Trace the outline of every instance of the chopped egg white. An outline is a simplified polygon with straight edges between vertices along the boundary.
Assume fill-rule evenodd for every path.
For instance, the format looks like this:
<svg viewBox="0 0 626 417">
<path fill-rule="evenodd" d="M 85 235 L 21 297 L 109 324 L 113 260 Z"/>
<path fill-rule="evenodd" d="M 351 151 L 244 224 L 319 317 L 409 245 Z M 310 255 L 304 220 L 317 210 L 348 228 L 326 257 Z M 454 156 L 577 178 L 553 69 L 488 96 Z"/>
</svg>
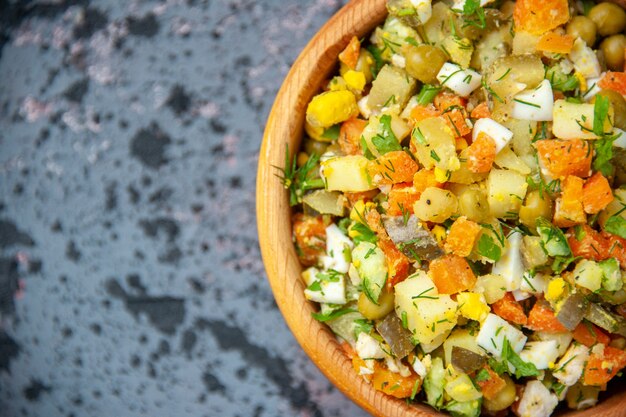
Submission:
<svg viewBox="0 0 626 417">
<path fill-rule="evenodd" d="M 551 121 L 553 117 L 553 94 L 551 85 L 549 81 L 545 79 L 535 89 L 522 92 L 514 96 L 513 101 L 512 117 L 516 119 L 538 121 Z"/>
<path fill-rule="evenodd" d="M 571 386 L 575 384 L 581 376 L 583 371 L 584 365 L 589 356 L 589 349 L 583 345 L 576 343 L 572 343 L 564 355 L 555 366 L 555 370 L 553 372 L 553 376 L 566 386 Z"/>
<path fill-rule="evenodd" d="M 549 276 L 539 273 L 532 273 L 529 271 L 525 271 L 522 277 L 520 288 L 523 291 L 534 294 L 539 294 L 544 293 L 546 289 L 549 281 Z"/>
<path fill-rule="evenodd" d="M 507 322 L 507 321 L 490 312 L 482 324 L 476 340 L 479 346 L 500 360 L 505 337 L 509 342 L 512 349 L 518 354 L 523 348 L 527 338 L 521 331 Z"/>
<path fill-rule="evenodd" d="M 553 363 L 557 360 L 558 356 L 557 341 L 553 340 L 547 341 L 536 341 L 528 342 L 520 353 L 520 357 L 523 361 L 533 363 L 538 370 L 548 369 L 551 363 Z"/>
<path fill-rule="evenodd" d="M 461 96 L 466 97 L 470 95 L 474 90 L 480 86 L 481 82 L 481 75 L 478 73 L 470 69 L 463 69 L 458 65 L 447 62 L 442 67 L 437 75 L 437 78 L 442 85 L 449 88 Z"/>
<path fill-rule="evenodd" d="M 482 118 L 477 120 L 474 124 L 472 135 L 472 140 L 475 141 L 479 133 L 484 133 L 493 139 L 496 145 L 496 153 L 499 153 L 511 140 L 513 136 L 513 132 L 508 129 L 491 118 Z"/>
<path fill-rule="evenodd" d="M 552 333 L 540 332 L 536 332 L 535 335 L 539 340 L 546 341 L 554 340 L 557 343 L 558 357 L 562 356 L 565 353 L 573 339 L 571 332 Z"/>
<path fill-rule="evenodd" d="M 324 280 L 318 280 L 311 283 L 319 282 L 319 289 L 315 288 L 311 289 L 311 284 L 304 290 L 305 298 L 315 302 L 333 304 L 344 304 L 347 302 L 345 292 L 345 280 L 343 274 L 338 274 L 334 281 Z"/>
<path fill-rule="evenodd" d="M 617 137 L 613 142 L 613 146 L 615 147 L 626 148 L 626 132 L 618 128 L 613 128 L 613 135 L 616 135 Z"/>
<path fill-rule="evenodd" d="M 406 60 L 402 55 L 398 54 L 393 54 L 391 60 L 392 64 L 397 67 L 401 68 L 405 68 L 406 64 Z"/>
<path fill-rule="evenodd" d="M 600 75 L 602 76 L 587 78 L 586 80 L 587 90 L 583 95 L 584 100 L 586 101 L 590 101 L 595 95 L 601 91 L 600 87 L 598 86 L 598 82 L 602 79 L 603 75 Z"/>
<path fill-rule="evenodd" d="M 417 15 L 419 19 L 422 24 L 426 23 L 432 16 L 432 0 L 410 0 L 411 5 L 416 9 Z"/>
<path fill-rule="evenodd" d="M 597 55 L 581 38 L 577 38 L 569 54 L 569 57 L 573 64 L 577 72 L 578 72 L 586 78 L 599 77 L 601 70 Z"/>
<path fill-rule="evenodd" d="M 367 333 L 361 332 L 358 336 L 355 346 L 355 349 L 358 355 L 362 359 L 384 359 L 387 355 L 383 350 L 381 344 L 375 339 Z"/>
<path fill-rule="evenodd" d="M 523 275 L 525 269 L 523 265 L 521 250 L 522 236 L 520 233 L 512 233 L 506 240 L 506 248 L 500 259 L 495 263 L 492 270 L 492 274 L 496 274 L 500 276 L 504 279 L 503 285 L 506 289 L 506 291 L 514 291 L 520 289 Z"/>
<path fill-rule="evenodd" d="M 518 406 L 515 413 L 520 417 L 549 417 L 559 403 L 557 396 L 544 386 L 542 382 L 537 380 L 533 380 L 528 382 L 524 390 Z"/>
<path fill-rule="evenodd" d="M 341 273 L 347 273 L 350 265 L 349 259 L 349 255 L 354 246 L 353 242 L 341 231 L 337 225 L 333 223 L 326 228 L 326 253 L 327 255 L 322 258 L 324 269 L 333 269 Z"/>
</svg>

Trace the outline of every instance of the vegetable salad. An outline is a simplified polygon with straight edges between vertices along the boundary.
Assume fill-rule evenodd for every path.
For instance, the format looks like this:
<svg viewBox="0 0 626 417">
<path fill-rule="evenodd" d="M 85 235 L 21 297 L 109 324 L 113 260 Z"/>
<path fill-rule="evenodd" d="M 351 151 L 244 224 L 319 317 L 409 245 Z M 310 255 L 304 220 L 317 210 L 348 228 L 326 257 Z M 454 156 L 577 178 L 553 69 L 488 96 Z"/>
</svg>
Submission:
<svg viewBox="0 0 626 417">
<path fill-rule="evenodd" d="M 576 410 L 591 407 L 626 365 L 626 82 L 624 70 L 626 13 L 615 4 L 560 0 L 466 1 L 389 0 L 387 19 L 366 39 L 353 38 L 338 57 L 339 69 L 307 106 L 304 144 L 291 160 L 288 149 L 281 177 L 294 210 L 293 233 L 296 250 L 304 268 L 305 297 L 320 305 L 313 317 L 328 324 L 341 341 L 357 373 L 385 394 L 411 402 L 423 402 L 456 416 L 505 415 L 509 411 L 524 417 L 550 416 L 560 404 Z"/>
</svg>

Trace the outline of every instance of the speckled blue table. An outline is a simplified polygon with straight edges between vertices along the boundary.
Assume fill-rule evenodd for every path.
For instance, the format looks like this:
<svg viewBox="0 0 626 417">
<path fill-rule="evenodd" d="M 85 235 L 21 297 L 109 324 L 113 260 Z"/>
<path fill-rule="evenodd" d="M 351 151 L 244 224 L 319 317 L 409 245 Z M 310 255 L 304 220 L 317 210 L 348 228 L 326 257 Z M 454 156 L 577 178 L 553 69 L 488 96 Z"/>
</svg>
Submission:
<svg viewBox="0 0 626 417">
<path fill-rule="evenodd" d="M 331 386 L 294 341 L 275 304 L 261 263 L 256 233 L 254 191 L 257 156 L 265 120 L 275 94 L 291 63 L 314 32 L 341 6 L 341 1 L 222 0 L 104 1 L 69 0 L 0 1 L 0 416 L 357 416 L 366 414 Z"/>
</svg>

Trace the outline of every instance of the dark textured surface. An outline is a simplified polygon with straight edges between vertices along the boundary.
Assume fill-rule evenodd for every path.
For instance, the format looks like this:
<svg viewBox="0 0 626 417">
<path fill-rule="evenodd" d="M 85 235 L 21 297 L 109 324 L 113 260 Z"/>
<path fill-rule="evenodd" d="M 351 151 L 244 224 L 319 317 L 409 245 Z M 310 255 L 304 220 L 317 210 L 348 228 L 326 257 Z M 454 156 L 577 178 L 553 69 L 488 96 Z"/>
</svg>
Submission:
<svg viewBox="0 0 626 417">
<path fill-rule="evenodd" d="M 0 354 L 0 416 L 353 416 L 365 414 L 330 385 L 297 345 L 281 317 L 268 286 L 258 250 L 254 210 L 255 171 L 264 122 L 280 82 L 300 50 L 321 24 L 341 6 L 340 0 L 189 1 L 95 1 L 77 0 L 19 1 L 0 1 Z"/>
</svg>

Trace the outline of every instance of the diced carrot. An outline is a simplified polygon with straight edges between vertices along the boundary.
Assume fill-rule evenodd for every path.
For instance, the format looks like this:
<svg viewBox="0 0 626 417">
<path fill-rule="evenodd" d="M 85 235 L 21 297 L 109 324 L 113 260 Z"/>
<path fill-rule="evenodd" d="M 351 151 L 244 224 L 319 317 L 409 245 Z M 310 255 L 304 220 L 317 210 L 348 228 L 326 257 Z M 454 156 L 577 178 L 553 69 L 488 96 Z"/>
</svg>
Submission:
<svg viewBox="0 0 626 417">
<path fill-rule="evenodd" d="M 471 289 L 473 288 L 477 279 L 474 273 L 465 259 L 459 256 L 452 254 L 448 254 L 432 261 L 429 269 L 429 273 L 440 294 L 452 294 Z"/>
<path fill-rule="evenodd" d="M 569 227 L 578 224 L 582 224 L 586 222 L 586 216 L 583 207 L 583 180 L 576 176 L 568 175 L 562 183 L 562 190 L 561 197 L 557 199 L 555 207 L 553 222 L 557 227 Z"/>
<path fill-rule="evenodd" d="M 583 382 L 584 385 L 602 385 L 610 381 L 620 370 L 626 366 L 626 351 L 609 346 L 605 346 L 604 350 L 601 354 L 592 352 L 585 367 Z"/>
<path fill-rule="evenodd" d="M 415 388 L 418 393 L 420 391 L 422 382 L 421 378 L 413 371 L 409 368 L 411 372 L 410 376 L 404 377 L 397 373 L 391 371 L 384 365 L 378 362 L 375 362 L 371 382 L 375 389 L 383 392 L 396 398 L 409 398 Z"/>
<path fill-rule="evenodd" d="M 375 196 L 378 195 L 379 191 L 378 189 L 371 190 L 362 192 L 345 192 L 344 195 L 347 199 L 349 204 L 349 208 L 350 208 L 359 201 L 362 200 L 365 202 L 371 202 Z"/>
<path fill-rule="evenodd" d="M 626 72 L 618 72 L 608 71 L 602 79 L 598 82 L 598 86 L 603 89 L 616 91 L 623 95 L 626 95 Z"/>
<path fill-rule="evenodd" d="M 610 337 L 603 331 L 598 327 L 591 323 L 585 321 L 578 324 L 578 325 L 574 330 L 572 335 L 575 340 L 580 343 L 588 347 L 591 347 L 597 343 L 601 343 L 607 346 L 610 342 Z"/>
<path fill-rule="evenodd" d="M 437 117 L 441 115 L 441 111 L 435 108 L 435 107 L 431 102 L 425 106 L 417 105 L 411 110 L 410 114 L 410 118 L 413 122 L 417 122 L 428 118 Z"/>
<path fill-rule="evenodd" d="M 488 103 L 486 101 L 479 104 L 471 111 L 470 116 L 474 119 L 487 118 L 491 117 L 491 113 L 489 109 Z"/>
<path fill-rule="evenodd" d="M 374 185 L 387 185 L 411 181 L 414 175 L 419 169 L 417 162 L 405 151 L 392 151 L 380 156 L 377 158 L 368 162 L 367 171 Z"/>
<path fill-rule="evenodd" d="M 571 50 L 573 46 L 574 42 L 574 37 L 570 35 L 562 35 L 555 32 L 547 32 L 541 36 L 537 44 L 536 49 L 542 51 L 561 54 L 568 54 Z"/>
<path fill-rule="evenodd" d="M 453 132 L 456 137 L 462 137 L 467 135 L 472 132 L 472 128 L 467 124 L 466 119 L 467 115 L 465 109 L 459 109 L 455 108 L 455 109 L 448 111 L 444 112 L 442 115 L 446 122 Z"/>
<path fill-rule="evenodd" d="M 600 172 L 597 172 L 584 183 L 583 192 L 582 200 L 585 213 L 593 214 L 597 213 L 604 209 L 608 204 L 612 202 L 614 198 L 612 192 L 611 187 L 608 181 Z"/>
<path fill-rule="evenodd" d="M 549 172 L 552 177 L 558 179 L 562 179 L 570 175 L 574 175 L 583 178 L 588 177 L 591 173 L 592 150 L 590 145 L 584 140 L 559 140 L 550 139 L 537 141 L 535 144 L 540 162 Z"/>
<path fill-rule="evenodd" d="M 463 257 L 467 257 L 471 252 L 477 237 L 481 230 L 481 226 L 463 216 L 454 221 L 451 227 L 444 246 L 446 252 L 454 254 Z"/>
<path fill-rule="evenodd" d="M 302 265 L 309 266 L 316 264 L 318 257 L 324 255 L 326 246 L 326 237 L 325 226 L 322 216 L 307 216 L 301 213 L 297 213 L 293 218 L 293 234 L 297 249 L 297 253 Z"/>
<path fill-rule="evenodd" d="M 360 140 L 362 133 L 368 122 L 364 120 L 354 117 L 347 120 L 341 124 L 340 130 L 338 138 L 338 143 L 341 149 L 345 154 L 352 155 L 362 155 Z"/>
<path fill-rule="evenodd" d="M 436 187 L 440 188 L 444 185 L 436 181 L 434 170 L 421 169 L 413 175 L 413 185 L 416 191 L 421 194 L 426 188 L 432 187 Z"/>
<path fill-rule="evenodd" d="M 616 235 L 604 231 L 600 234 L 607 242 L 607 251 L 606 258 L 616 258 L 620 263 L 621 269 L 626 269 L 626 239 L 620 237 Z"/>
<path fill-rule="evenodd" d="M 529 313 L 527 327 L 533 330 L 549 333 L 559 333 L 568 331 L 555 316 L 554 312 L 545 300 L 538 300 Z"/>
<path fill-rule="evenodd" d="M 540 35 L 568 22 L 570 16 L 568 0 L 516 0 L 513 15 L 516 31 L 522 31 L 537 35 Z"/>
<path fill-rule="evenodd" d="M 497 301 L 491 305 L 494 313 L 506 320 L 519 325 L 527 325 L 528 319 L 521 305 L 515 299 L 511 292 L 507 292 L 504 297 Z"/>
<path fill-rule="evenodd" d="M 339 55 L 339 60 L 351 69 L 354 70 L 357 65 L 360 52 L 360 43 L 359 39 L 354 35 L 346 47 Z"/>
<path fill-rule="evenodd" d="M 488 365 L 484 365 L 482 369 L 486 370 L 489 374 L 489 378 L 484 380 L 476 381 L 476 384 L 479 386 L 484 397 L 489 400 L 493 400 L 502 390 L 506 385 L 506 381 L 502 378 L 494 371 Z"/>
<path fill-rule="evenodd" d="M 458 153 L 459 152 L 469 147 L 467 140 L 465 138 L 461 137 L 457 137 L 456 139 L 455 137 L 455 149 Z"/>
<path fill-rule="evenodd" d="M 572 251 L 573 256 L 598 261 L 607 259 L 608 253 L 608 240 L 603 238 L 601 234 L 585 224 L 585 225 L 577 226 L 580 228 L 578 234 L 574 228 L 569 229 L 566 235 L 567 237 L 568 243 Z"/>
<path fill-rule="evenodd" d="M 496 156 L 496 145 L 493 139 L 481 131 L 474 142 L 468 147 L 467 154 L 467 164 L 468 170 L 474 173 L 485 173 L 490 171 Z"/>
<path fill-rule="evenodd" d="M 368 373 L 362 373 L 362 368 L 367 369 L 367 365 L 365 361 L 359 357 L 355 352 L 354 354 L 350 356 L 352 360 L 352 364 L 353 368 L 357 374 L 362 376 L 363 378 L 369 382 L 371 382 L 372 378 L 372 374 Z"/>
<path fill-rule="evenodd" d="M 467 99 L 459 96 L 451 92 L 443 90 L 435 97 L 433 101 L 435 106 L 438 110 L 442 112 L 449 111 L 455 107 L 460 107 L 464 108 L 467 104 Z"/>
<path fill-rule="evenodd" d="M 388 201 L 389 206 L 387 209 L 387 215 L 396 216 L 402 215 L 407 212 L 413 214 L 413 206 L 419 199 L 421 193 L 416 191 L 411 183 L 402 183 L 393 185 L 388 195 Z"/>
<path fill-rule="evenodd" d="M 370 210 L 364 215 L 368 225 L 377 235 L 378 239 L 377 245 L 383 252 L 385 256 L 388 269 L 388 275 L 387 286 L 390 290 L 398 283 L 404 280 L 408 277 L 409 273 L 410 262 L 407 256 L 402 253 L 391 239 L 384 228 L 380 214 L 375 210 Z"/>
</svg>

